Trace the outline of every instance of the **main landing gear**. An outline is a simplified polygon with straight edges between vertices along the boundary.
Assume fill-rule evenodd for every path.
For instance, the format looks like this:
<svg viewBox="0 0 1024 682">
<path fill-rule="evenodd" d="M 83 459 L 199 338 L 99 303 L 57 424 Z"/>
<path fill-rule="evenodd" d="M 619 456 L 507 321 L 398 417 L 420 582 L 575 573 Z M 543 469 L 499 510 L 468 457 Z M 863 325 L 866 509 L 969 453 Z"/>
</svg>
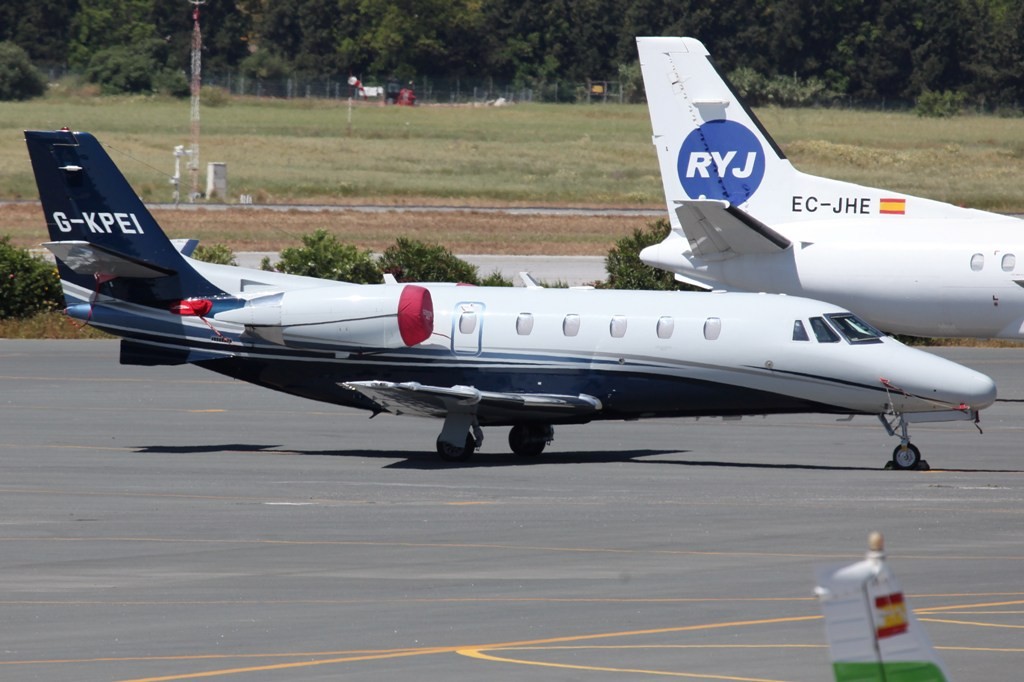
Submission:
<svg viewBox="0 0 1024 682">
<path fill-rule="evenodd" d="M 477 421 L 475 415 L 462 413 L 449 413 L 445 418 L 442 430 L 436 441 L 437 452 L 444 461 L 460 462 L 468 460 L 476 449 L 482 445 L 483 439 L 483 433 Z"/>
<path fill-rule="evenodd" d="M 463 462 L 469 459 L 477 448 L 483 443 L 483 432 L 474 418 L 456 417 L 450 414 L 445 420 L 445 424 L 436 442 L 436 448 L 439 455 L 443 460 L 453 462 Z M 554 431 L 552 425 L 546 424 L 527 423 L 514 425 L 509 433 L 508 441 L 513 454 L 524 457 L 532 457 L 540 455 L 548 444 L 553 441 Z"/>
<path fill-rule="evenodd" d="M 509 433 L 508 440 L 510 448 L 516 455 L 530 457 L 540 455 L 548 444 L 552 442 L 554 435 L 553 427 L 546 424 L 520 424 L 512 427 Z"/>
<path fill-rule="evenodd" d="M 476 441 L 472 433 L 467 433 L 465 442 L 462 446 L 448 443 L 438 437 L 436 444 L 437 451 L 440 457 L 445 461 L 458 462 L 466 461 L 471 457 L 477 446 Z"/>
</svg>

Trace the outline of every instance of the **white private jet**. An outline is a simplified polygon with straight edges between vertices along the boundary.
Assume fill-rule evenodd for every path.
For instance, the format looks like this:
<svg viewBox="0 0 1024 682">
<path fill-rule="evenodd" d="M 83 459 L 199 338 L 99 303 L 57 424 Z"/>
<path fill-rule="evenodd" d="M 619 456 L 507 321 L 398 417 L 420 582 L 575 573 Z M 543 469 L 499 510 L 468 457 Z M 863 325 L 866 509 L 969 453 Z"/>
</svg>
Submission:
<svg viewBox="0 0 1024 682">
<path fill-rule="evenodd" d="M 995 400 L 996 389 L 990 377 L 888 338 L 848 311 L 819 301 L 777 295 L 466 287 L 449 284 L 355 284 L 200 262 L 187 257 L 196 242 L 173 245 L 93 135 L 66 130 L 25 133 L 51 241 L 45 245 L 56 256 L 69 316 L 122 338 L 121 363 L 149 365 L 191 364 L 293 395 L 372 411 L 435 417 L 444 421 L 435 446 L 444 459 L 465 460 L 482 442 L 481 426 L 510 425 L 509 445 L 517 455 L 538 455 L 553 438 L 553 424 L 674 416 L 724 416 L 805 412 L 878 415 L 891 434 L 901 437 L 892 459 L 898 469 L 918 466 L 921 452 L 908 439 L 908 422 L 971 419 Z"/>
<path fill-rule="evenodd" d="M 672 232 L 665 241 L 642 250 L 641 259 L 649 265 L 675 272 L 678 279 L 704 288 L 785 293 L 826 300 L 845 307 L 888 333 L 930 336 L 1024 339 L 1024 221 L 895 192 L 805 174 L 794 168 L 758 120 L 716 70 L 703 44 L 693 38 L 639 37 L 637 43 Z"/>
</svg>

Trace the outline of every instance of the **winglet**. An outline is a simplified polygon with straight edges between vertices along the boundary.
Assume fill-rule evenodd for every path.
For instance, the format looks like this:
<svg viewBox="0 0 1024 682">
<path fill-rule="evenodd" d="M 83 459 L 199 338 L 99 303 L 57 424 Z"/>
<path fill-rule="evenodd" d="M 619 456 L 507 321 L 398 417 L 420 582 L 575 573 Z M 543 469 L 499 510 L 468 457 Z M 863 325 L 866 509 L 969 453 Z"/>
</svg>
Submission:
<svg viewBox="0 0 1024 682">
<path fill-rule="evenodd" d="M 865 560 L 850 565 L 818 567 L 815 593 L 821 602 L 836 682 L 949 682 L 950 678 L 921 625 L 907 605 L 902 591 L 886 562 L 882 535 L 876 532 L 869 537 L 869 548 Z"/>
</svg>

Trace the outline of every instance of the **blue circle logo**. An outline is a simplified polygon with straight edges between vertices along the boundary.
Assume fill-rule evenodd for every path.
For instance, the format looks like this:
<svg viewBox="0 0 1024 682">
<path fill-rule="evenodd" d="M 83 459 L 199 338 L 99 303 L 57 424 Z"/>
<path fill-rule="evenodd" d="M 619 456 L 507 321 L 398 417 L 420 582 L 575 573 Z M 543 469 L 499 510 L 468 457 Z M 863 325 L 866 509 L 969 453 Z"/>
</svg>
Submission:
<svg viewBox="0 0 1024 682">
<path fill-rule="evenodd" d="M 683 189 L 690 199 L 701 198 L 726 200 L 735 205 L 742 204 L 754 194 L 763 180 L 765 165 L 765 156 L 761 145 L 753 133 L 741 124 L 726 120 L 708 121 L 691 132 L 684 140 L 679 153 L 677 164 L 678 175 Z"/>
</svg>

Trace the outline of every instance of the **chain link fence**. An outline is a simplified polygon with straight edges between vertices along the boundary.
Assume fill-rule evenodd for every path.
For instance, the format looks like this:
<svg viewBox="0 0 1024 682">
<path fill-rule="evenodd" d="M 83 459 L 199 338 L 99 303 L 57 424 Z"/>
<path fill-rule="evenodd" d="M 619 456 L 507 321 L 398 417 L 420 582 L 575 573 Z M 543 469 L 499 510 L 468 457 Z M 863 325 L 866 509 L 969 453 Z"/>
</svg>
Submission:
<svg viewBox="0 0 1024 682">
<path fill-rule="evenodd" d="M 625 101 L 621 84 L 616 81 L 588 81 L 584 83 L 559 81 L 530 86 L 519 85 L 488 78 L 445 78 L 421 77 L 414 81 L 396 82 L 366 80 L 357 86 L 349 83 L 349 78 L 318 77 L 314 78 L 292 77 L 277 79 L 264 79 L 228 72 L 228 73 L 203 73 L 203 85 L 220 88 L 233 95 L 289 99 L 304 98 L 338 99 L 363 98 L 385 102 L 401 88 L 413 89 L 417 103 L 447 104 L 492 103 L 501 100 L 509 102 L 560 102 L 621 103 Z"/>
</svg>

